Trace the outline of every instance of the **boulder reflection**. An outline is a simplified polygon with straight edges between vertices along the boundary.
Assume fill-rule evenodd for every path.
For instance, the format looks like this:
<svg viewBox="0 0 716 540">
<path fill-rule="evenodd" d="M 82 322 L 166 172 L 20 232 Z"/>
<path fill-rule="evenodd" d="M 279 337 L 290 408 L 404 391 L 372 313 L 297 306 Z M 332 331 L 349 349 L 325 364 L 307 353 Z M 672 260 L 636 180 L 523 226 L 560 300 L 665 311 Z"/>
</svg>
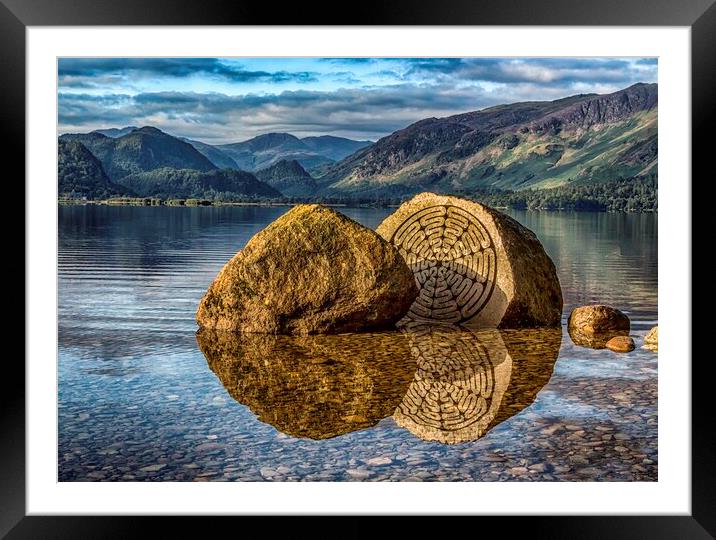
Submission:
<svg viewBox="0 0 716 540">
<path fill-rule="evenodd" d="M 591 334 L 580 331 L 578 328 L 569 327 L 568 330 L 569 335 L 575 345 L 587 348 L 598 349 L 602 349 L 606 348 L 606 343 L 612 338 L 618 336 L 629 336 L 629 330 L 615 330 L 607 332 Z"/>
<path fill-rule="evenodd" d="M 396 422 L 422 439 L 451 444 L 475 440 L 483 436 L 493 427 L 530 405 L 538 393 L 550 379 L 561 343 L 561 331 L 557 329 L 484 330 L 472 331 L 453 325 L 433 325 L 412 321 L 403 327 L 417 362 L 414 378 L 394 415 Z"/>
<path fill-rule="evenodd" d="M 561 343 L 561 329 L 482 330 L 472 331 L 453 325 L 439 325 L 408 321 L 396 332 L 336 335 L 286 336 L 247 334 L 202 330 L 197 333 L 197 340 L 211 368 L 234 399 L 248 406 L 260 420 L 291 436 L 314 439 L 326 439 L 373 426 L 382 419 L 392 415 L 396 423 L 422 439 L 450 444 L 475 440 L 485 435 L 492 428 L 530 405 L 551 376 Z"/>
<path fill-rule="evenodd" d="M 247 406 L 264 422 L 291 436 L 314 439 L 326 439 L 375 425 L 378 421 L 391 415 L 405 394 L 415 372 L 415 361 L 411 355 L 408 342 L 400 332 L 334 335 L 282 336 L 259 334 L 240 334 L 207 330 L 197 332 L 197 341 L 211 368 L 234 399 Z"/>
</svg>

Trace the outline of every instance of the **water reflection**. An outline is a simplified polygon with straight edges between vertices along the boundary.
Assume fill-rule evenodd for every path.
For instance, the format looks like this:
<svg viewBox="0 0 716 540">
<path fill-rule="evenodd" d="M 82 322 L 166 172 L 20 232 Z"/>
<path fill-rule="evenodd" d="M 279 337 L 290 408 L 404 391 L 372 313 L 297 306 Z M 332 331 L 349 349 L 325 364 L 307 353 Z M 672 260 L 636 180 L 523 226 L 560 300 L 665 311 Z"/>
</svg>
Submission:
<svg viewBox="0 0 716 540">
<path fill-rule="evenodd" d="M 451 444 L 476 440 L 483 436 L 493 427 L 530 405 L 539 391 L 550 379 L 561 343 L 561 331 L 557 329 L 491 330 L 472 331 L 456 325 L 426 325 L 419 322 L 409 322 L 404 329 L 417 363 L 414 379 L 394 415 L 396 422 L 422 439 Z"/>
<path fill-rule="evenodd" d="M 621 336 L 629 336 L 629 330 L 614 330 L 607 332 L 589 334 L 581 331 L 575 327 L 569 327 L 568 330 L 569 335 L 575 345 L 588 348 L 597 349 L 602 349 L 606 348 L 606 343 L 614 337 Z"/>
<path fill-rule="evenodd" d="M 260 420 L 291 436 L 314 439 L 326 439 L 375 425 L 378 421 L 391 415 L 405 394 L 415 372 L 415 361 L 411 355 L 408 341 L 398 332 L 308 336 L 302 337 L 247 334 L 202 330 L 197 333 L 197 340 L 211 368 L 234 399 L 248 406 Z"/>
<path fill-rule="evenodd" d="M 549 381 L 561 342 L 561 331 L 557 329 L 487 330 L 471 331 L 456 325 L 439 325 L 409 321 L 402 325 L 400 332 L 309 336 L 301 337 L 235 333 L 200 330 L 196 337 L 210 367 L 233 398 L 249 407 L 260 420 L 291 436 L 314 439 L 326 439 L 369 427 L 392 415 L 396 423 L 422 439 L 449 444 L 477 440 L 498 424 L 530 405 L 541 388 Z"/>
</svg>

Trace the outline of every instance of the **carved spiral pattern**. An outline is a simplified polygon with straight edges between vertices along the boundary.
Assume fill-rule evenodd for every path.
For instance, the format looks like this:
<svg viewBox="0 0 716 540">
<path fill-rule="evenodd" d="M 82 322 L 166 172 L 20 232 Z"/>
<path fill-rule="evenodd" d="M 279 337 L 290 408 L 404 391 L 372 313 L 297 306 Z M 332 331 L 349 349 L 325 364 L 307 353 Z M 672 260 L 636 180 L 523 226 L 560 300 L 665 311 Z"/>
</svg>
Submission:
<svg viewBox="0 0 716 540">
<path fill-rule="evenodd" d="M 412 318 L 454 323 L 466 321 L 478 314 L 487 303 L 494 289 L 496 270 L 496 258 L 494 244 L 486 229 L 475 216 L 461 208 L 449 205 L 427 207 L 412 215 L 395 230 L 392 241 L 413 271 L 420 291 L 408 314 Z"/>
<path fill-rule="evenodd" d="M 491 409 L 495 386 L 495 374 L 487 348 L 467 332 L 460 332 L 453 328 L 441 329 L 429 326 L 414 326 L 409 333 L 412 352 L 417 360 L 417 369 L 413 381 L 398 410 L 422 431 L 429 430 L 439 433 L 463 431 L 480 422 Z M 484 420 L 489 423 L 492 418 L 488 417 Z"/>
</svg>

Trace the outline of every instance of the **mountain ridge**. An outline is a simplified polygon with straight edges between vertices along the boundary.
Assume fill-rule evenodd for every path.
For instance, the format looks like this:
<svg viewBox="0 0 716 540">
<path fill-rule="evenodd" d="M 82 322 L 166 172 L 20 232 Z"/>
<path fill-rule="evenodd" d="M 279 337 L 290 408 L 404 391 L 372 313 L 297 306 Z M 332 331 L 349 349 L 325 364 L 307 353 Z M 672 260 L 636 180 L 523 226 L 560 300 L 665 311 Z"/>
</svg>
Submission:
<svg viewBox="0 0 716 540">
<path fill-rule="evenodd" d="M 151 126 L 112 128 L 81 134 L 63 134 L 59 140 L 77 142 L 96 160 L 109 181 L 119 185 L 122 178 L 130 176 L 143 188 L 149 186 L 161 191 L 161 179 L 173 182 L 174 188 L 185 185 L 202 186 L 214 194 L 232 182 L 226 174 L 175 174 L 169 172 L 192 170 L 203 172 L 234 170 L 245 180 L 242 188 L 261 195 L 306 198 L 401 198 L 423 191 L 466 194 L 495 190 L 511 191 L 608 182 L 624 178 L 655 177 L 658 170 L 658 84 L 639 83 L 610 94 L 579 94 L 550 101 L 532 101 L 499 105 L 440 118 L 423 118 L 372 143 L 327 135 L 300 138 L 290 133 L 271 132 L 236 143 L 213 145 L 192 139 L 175 137 Z M 77 181 L 77 171 L 86 170 L 100 188 L 105 184 L 96 164 L 76 146 L 70 153 L 78 164 L 70 175 Z M 244 171 L 257 181 L 277 191 L 249 188 Z M 330 158 L 343 155 L 338 162 Z"/>
<path fill-rule="evenodd" d="M 616 177 L 645 174 L 656 169 L 656 115 L 658 103 L 657 85 L 640 83 L 611 94 L 583 94 L 545 102 L 527 102 L 497 106 L 442 118 L 427 118 L 401 129 L 327 168 L 317 178 L 322 194 L 406 194 L 427 190 L 447 191 L 489 186 L 507 189 L 523 189 L 529 187 L 552 187 L 572 182 L 603 181 Z"/>
<path fill-rule="evenodd" d="M 60 140 L 80 142 L 99 160 L 110 179 L 115 182 L 127 175 L 145 172 L 164 167 L 208 171 L 217 168 L 214 164 L 191 145 L 154 127 L 145 126 L 118 137 L 109 137 L 97 132 L 85 134 L 65 134 L 60 136 Z"/>
<path fill-rule="evenodd" d="M 271 132 L 254 137 L 248 140 L 214 146 L 233 159 L 242 170 L 255 171 L 269 167 L 283 160 L 289 161 L 293 160 L 297 161 L 305 168 L 313 168 L 331 163 L 348 155 L 370 143 L 369 141 L 357 141 L 345 138 L 332 136 L 320 136 L 300 138 L 289 133 L 277 132 Z"/>
</svg>

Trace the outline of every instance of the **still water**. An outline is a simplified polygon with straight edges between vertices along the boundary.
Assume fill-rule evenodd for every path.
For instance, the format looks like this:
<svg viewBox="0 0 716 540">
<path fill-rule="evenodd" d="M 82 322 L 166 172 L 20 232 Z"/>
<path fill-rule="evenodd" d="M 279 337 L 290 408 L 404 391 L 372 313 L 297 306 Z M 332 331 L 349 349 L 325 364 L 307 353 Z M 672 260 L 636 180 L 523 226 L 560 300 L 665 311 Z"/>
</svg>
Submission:
<svg viewBox="0 0 716 540">
<path fill-rule="evenodd" d="M 256 233 L 288 209 L 284 207 L 113 207 L 59 206 L 59 419 L 58 478 L 67 481 L 657 481 L 657 354 L 641 348 L 644 335 L 657 321 L 657 215 L 510 211 L 511 215 L 536 233 L 557 267 L 565 302 L 561 331 L 478 331 L 414 326 L 397 332 L 296 338 L 258 335 L 230 335 L 198 331 L 193 317 L 200 298 L 223 264 Z M 575 346 L 566 331 L 565 322 L 573 306 L 607 302 L 629 315 L 637 349 L 627 355 Z M 341 212 L 374 229 L 391 209 L 341 208 Z"/>
</svg>

